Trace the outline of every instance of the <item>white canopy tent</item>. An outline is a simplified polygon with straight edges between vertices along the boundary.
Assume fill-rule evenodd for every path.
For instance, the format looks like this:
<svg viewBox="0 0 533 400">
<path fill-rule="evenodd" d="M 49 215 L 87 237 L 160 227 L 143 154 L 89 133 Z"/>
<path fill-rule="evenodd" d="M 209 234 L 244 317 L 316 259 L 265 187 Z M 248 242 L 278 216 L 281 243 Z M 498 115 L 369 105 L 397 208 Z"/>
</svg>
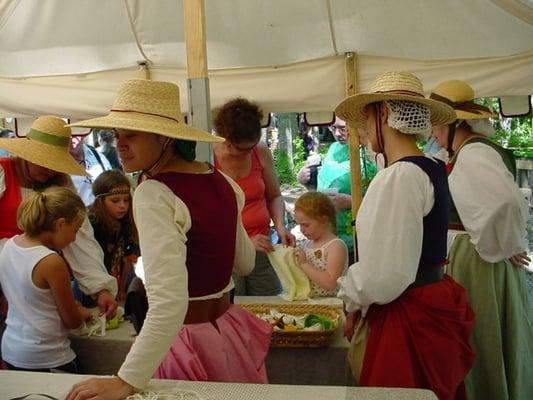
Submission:
<svg viewBox="0 0 533 400">
<path fill-rule="evenodd" d="M 528 95 L 533 93 L 533 0 L 205 0 L 208 63 L 212 106 L 217 106 L 233 96 L 245 96 L 260 103 L 265 111 L 330 111 L 345 95 L 345 52 L 355 52 L 357 59 L 358 90 L 366 90 L 377 73 L 389 70 L 408 70 L 420 76 L 427 90 L 446 79 L 464 79 L 472 85 L 479 96 Z M 183 30 L 183 0 L 0 0 L 0 116 L 29 117 L 46 114 L 54 114 L 77 119 L 104 114 L 109 109 L 118 85 L 123 80 L 138 76 L 139 62 L 147 63 L 152 79 L 177 82 L 182 89 L 182 106 L 187 110 L 185 40 Z"/>
</svg>

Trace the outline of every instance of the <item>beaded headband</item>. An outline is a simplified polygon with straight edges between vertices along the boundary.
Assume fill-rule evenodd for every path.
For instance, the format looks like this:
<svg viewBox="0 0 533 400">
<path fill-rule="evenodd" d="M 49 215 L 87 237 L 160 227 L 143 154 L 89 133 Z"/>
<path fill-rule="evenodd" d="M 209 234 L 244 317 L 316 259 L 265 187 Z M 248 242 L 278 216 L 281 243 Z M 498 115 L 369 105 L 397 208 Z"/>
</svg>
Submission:
<svg viewBox="0 0 533 400">
<path fill-rule="evenodd" d="M 131 193 L 130 189 L 113 189 L 109 191 L 104 193 L 99 194 L 94 197 L 98 198 L 105 197 L 112 195 L 130 195 L 131 197 Z"/>
</svg>

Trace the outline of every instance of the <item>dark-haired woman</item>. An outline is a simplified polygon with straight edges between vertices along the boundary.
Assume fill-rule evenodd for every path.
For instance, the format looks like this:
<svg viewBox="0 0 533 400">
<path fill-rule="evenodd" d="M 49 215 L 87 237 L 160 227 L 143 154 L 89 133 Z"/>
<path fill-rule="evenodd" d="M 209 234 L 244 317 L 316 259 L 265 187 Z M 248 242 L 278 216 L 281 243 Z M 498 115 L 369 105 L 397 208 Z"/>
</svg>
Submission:
<svg viewBox="0 0 533 400">
<path fill-rule="evenodd" d="M 281 284 L 268 260 L 267 253 L 273 250 L 270 234 L 270 222 L 272 221 L 279 238 L 284 245 L 295 246 L 295 238 L 284 225 L 285 206 L 274 168 L 273 158 L 267 145 L 260 142 L 262 113 L 257 105 L 243 98 L 237 98 L 226 103 L 218 111 L 214 121 L 214 126 L 218 135 L 225 138 L 226 142 L 214 144 L 215 167 L 236 181 L 245 194 L 245 204 L 242 214 L 243 224 L 256 249 L 256 259 L 254 271 L 246 277 L 235 277 L 235 295 L 249 295 L 264 296 L 281 294 Z"/>
</svg>

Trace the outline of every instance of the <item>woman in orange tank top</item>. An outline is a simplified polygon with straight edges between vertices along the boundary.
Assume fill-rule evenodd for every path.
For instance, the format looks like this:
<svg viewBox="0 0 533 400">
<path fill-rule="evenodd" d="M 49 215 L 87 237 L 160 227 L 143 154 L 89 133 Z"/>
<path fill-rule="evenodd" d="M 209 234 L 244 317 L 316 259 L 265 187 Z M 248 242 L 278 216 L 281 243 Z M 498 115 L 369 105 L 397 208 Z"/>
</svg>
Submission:
<svg viewBox="0 0 533 400">
<path fill-rule="evenodd" d="M 260 142 L 262 113 L 257 105 L 241 97 L 228 102 L 221 107 L 214 120 L 214 125 L 218 135 L 226 138 L 225 142 L 214 145 L 215 167 L 236 181 L 244 192 L 246 201 L 242 214 L 243 224 L 256 249 L 256 259 L 254 271 L 246 277 L 234 277 L 236 295 L 276 295 L 281 293 L 281 285 L 278 278 L 268 260 L 267 253 L 273 250 L 270 234 L 270 222 L 272 221 L 275 229 L 282 243 L 291 246 L 295 246 L 295 238 L 284 225 L 285 205 L 274 169 L 273 158 L 266 144 Z"/>
</svg>

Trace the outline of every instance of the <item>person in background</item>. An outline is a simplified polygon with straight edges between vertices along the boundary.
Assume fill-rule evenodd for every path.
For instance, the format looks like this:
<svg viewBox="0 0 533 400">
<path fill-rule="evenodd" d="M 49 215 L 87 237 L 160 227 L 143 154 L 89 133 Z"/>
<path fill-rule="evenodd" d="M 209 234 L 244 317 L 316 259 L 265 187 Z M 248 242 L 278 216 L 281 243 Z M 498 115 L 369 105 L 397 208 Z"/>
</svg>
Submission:
<svg viewBox="0 0 533 400">
<path fill-rule="evenodd" d="M 432 124 L 446 124 L 454 120 L 454 110 L 445 104 L 425 98 L 422 83 L 414 75 L 404 72 L 388 72 L 378 76 L 371 87 L 370 93 L 359 94 L 347 98 L 337 106 L 335 113 L 355 128 L 365 129 L 374 152 L 383 154 L 384 166 L 371 183 L 359 209 L 356 221 L 359 261 L 349 267 L 347 274 L 339 279 L 339 297 L 343 300 L 348 313 L 344 334 L 352 341 L 348 356 L 357 384 L 364 386 L 419 388 L 431 389 L 442 400 L 465 399 L 464 380 L 475 359 L 469 341 L 475 316 L 468 304 L 465 289 L 445 274 L 448 213 L 448 189 L 445 165 L 442 161 L 426 156 L 416 146 L 417 137 L 426 138 L 431 134 Z"/>
<path fill-rule="evenodd" d="M 140 254 L 138 243 L 138 236 L 131 205 L 131 195 L 132 191 L 129 179 L 119 170 L 111 170 L 101 173 L 93 184 L 94 203 L 90 206 L 88 211 L 89 219 L 93 227 L 95 238 L 101 246 L 104 253 L 104 263 L 109 273 L 117 279 L 118 287 L 117 301 L 124 302 L 129 284 L 135 275 L 133 267 Z"/>
<path fill-rule="evenodd" d="M 331 144 L 326 155 L 322 161 L 320 167 L 316 168 L 317 162 L 303 166 L 297 174 L 297 178 L 299 182 L 305 185 L 311 180 L 311 172 L 314 168 L 318 170 L 317 179 L 317 186 L 316 190 L 328 194 L 333 202 L 337 211 L 336 220 L 337 236 L 341 238 L 347 245 L 349 257 L 349 264 L 354 263 L 354 243 L 353 239 L 352 214 L 351 177 L 348 138 L 348 133 L 346 125 L 344 121 L 336 116 L 334 124 L 329 127 L 336 141 Z M 362 160 L 362 165 L 368 169 L 369 177 L 373 177 L 376 172 L 375 165 L 367 160 Z"/>
<path fill-rule="evenodd" d="M 113 131 L 98 129 L 96 131 L 100 145 L 96 149 L 99 153 L 104 155 L 109 162 L 112 168 L 122 170 L 122 166 L 120 162 L 116 148 L 115 139 L 115 135 Z"/>
<path fill-rule="evenodd" d="M 9 239 L 0 253 L 0 283 L 9 305 L 7 320 L 7 327 L 2 338 L 2 356 L 9 369 L 42 372 L 65 372 L 76 373 L 80 372 L 75 361 L 76 356 L 70 347 L 68 336 L 70 329 L 78 328 L 83 321 L 92 317 L 90 311 L 76 303 L 70 289 L 70 274 L 68 266 L 59 252 L 73 241 L 85 218 L 85 206 L 74 190 L 63 187 L 52 187 L 40 192 L 33 192 L 21 202 L 17 215 L 17 222 L 23 233 Z"/>
<path fill-rule="evenodd" d="M 244 193 L 246 200 L 242 216 L 244 226 L 256 249 L 256 259 L 254 271 L 246 277 L 235 277 L 235 295 L 245 295 L 260 296 L 277 295 L 281 293 L 281 284 L 265 253 L 273 251 L 270 230 L 270 221 L 272 221 L 279 238 L 284 245 L 295 246 L 295 238 L 285 226 L 285 205 L 276 175 L 272 155 L 266 144 L 260 142 L 262 113 L 258 106 L 243 98 L 238 98 L 225 103 L 218 111 L 214 120 L 214 126 L 218 135 L 226 139 L 223 143 L 218 143 L 213 146 L 215 167 L 236 181 Z"/>
<path fill-rule="evenodd" d="M 95 179 L 104 171 L 112 169 L 111 165 L 105 156 L 97 151 L 94 147 L 89 145 L 84 142 L 83 138 L 77 137 L 72 139 L 72 145 L 70 149 L 70 154 L 87 173 L 85 176 L 71 175 L 71 178 L 78 193 L 86 206 L 90 206 L 94 201 L 94 196 L 92 192 L 92 185 Z"/>
<path fill-rule="evenodd" d="M 431 97 L 455 108 L 456 120 L 433 127 L 433 136 L 440 147 L 447 149 L 450 156 L 448 179 L 452 203 L 449 237 L 449 262 L 447 273 L 466 288 L 469 301 L 476 315 L 472 342 L 477 355 L 475 364 L 466 381 L 467 396 L 471 399 L 533 399 L 533 381 L 530 376 L 533 357 L 533 325 L 529 308 L 524 266 L 531 260 L 527 257 L 526 226 L 528 215 L 527 203 L 514 180 L 515 165 L 512 154 L 489 139 L 494 130 L 488 118 L 496 117 L 490 109 L 474 102 L 475 92 L 465 81 L 451 80 L 439 84 L 432 92 Z"/>
<path fill-rule="evenodd" d="M 0 138 L 7 139 L 8 139 L 16 137 L 15 133 L 13 131 L 6 129 L 0 129 Z M 8 157 L 10 154 L 6 150 L 0 149 L 0 157 Z"/>
<path fill-rule="evenodd" d="M 232 269 L 244 275 L 251 272 L 255 255 L 254 247 L 241 222 L 241 212 L 245 198 L 235 182 L 207 163 L 195 161 L 196 141 L 216 143 L 224 139 L 186 125 L 180 110 L 179 88 L 173 83 L 144 80 L 131 80 L 122 84 L 109 116 L 76 123 L 77 126 L 111 128 L 116 130 L 118 151 L 126 172 L 142 171 L 141 180 L 134 193 L 133 209 L 139 235 L 149 307 L 143 326 L 116 377 L 86 380 L 73 386 L 65 400 L 110 400 L 121 399 L 146 386 L 151 378 L 256 383 L 267 383 L 265 360 L 270 344 L 271 328 L 268 323 L 230 302 L 229 293 L 233 287 Z"/>
<path fill-rule="evenodd" d="M 295 258 L 299 266 L 311 281 L 311 290 L 310 297 L 334 297 L 337 293 L 337 280 L 348 267 L 348 254 L 346 244 L 336 236 L 335 221 L 335 207 L 327 195 L 319 192 L 311 191 L 300 196 L 296 202 L 294 211 L 296 223 L 300 225 L 300 229 L 307 239 L 301 246 L 294 249 Z"/>
</svg>

